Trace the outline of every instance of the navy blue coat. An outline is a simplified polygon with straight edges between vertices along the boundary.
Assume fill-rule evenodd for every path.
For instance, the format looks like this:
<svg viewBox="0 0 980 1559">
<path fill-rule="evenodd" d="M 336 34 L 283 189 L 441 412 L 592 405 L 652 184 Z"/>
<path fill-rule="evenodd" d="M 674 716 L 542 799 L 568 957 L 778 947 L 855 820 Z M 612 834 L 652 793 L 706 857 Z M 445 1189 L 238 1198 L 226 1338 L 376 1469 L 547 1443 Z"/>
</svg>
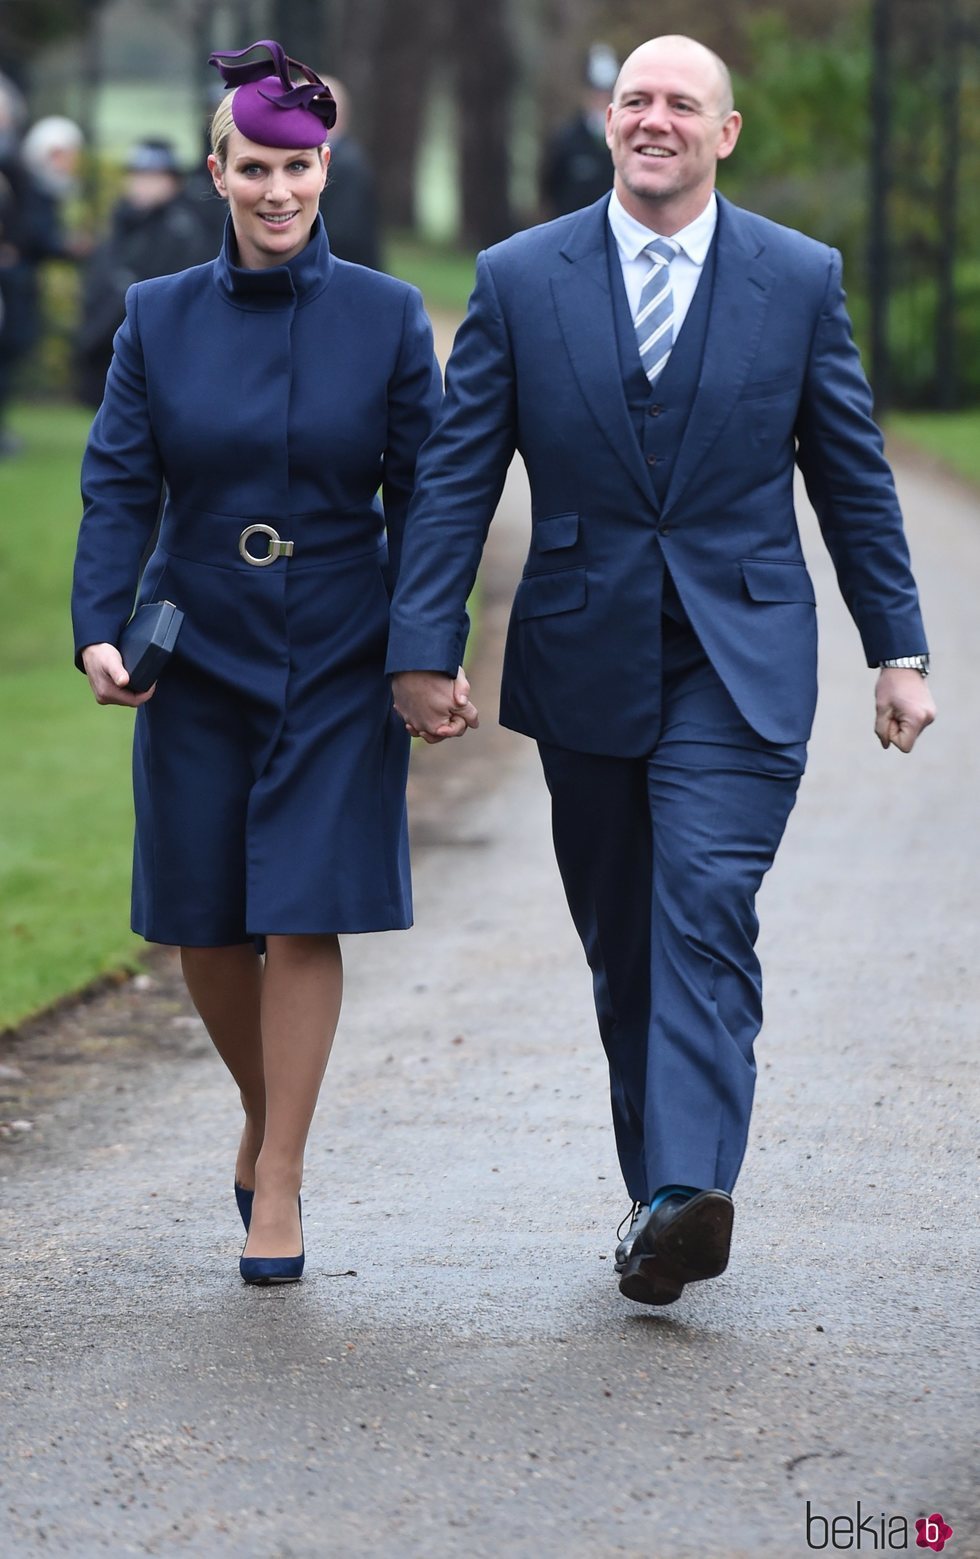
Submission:
<svg viewBox="0 0 980 1559">
<path fill-rule="evenodd" d="M 141 558 L 155 527 L 162 481 L 167 494 L 157 544 L 140 583 L 139 600 L 171 599 L 187 614 L 176 654 L 137 719 L 133 767 L 137 818 L 133 926 L 148 939 L 192 945 L 221 945 L 264 934 L 376 930 L 408 925 L 411 917 L 404 796 L 408 739 L 392 708 L 383 670 L 390 584 L 395 575 L 418 449 L 432 427 L 442 391 L 429 326 L 418 291 L 395 279 L 334 259 L 319 218 L 310 243 L 289 264 L 257 272 L 236 265 L 230 234 L 217 261 L 133 287 L 83 464 L 83 513 L 72 594 L 76 653 L 91 642 L 116 642 L 132 608 Z M 239 533 L 253 522 L 271 525 L 295 550 L 267 567 L 253 567 L 239 555 Z M 250 546 L 260 556 L 268 545 L 258 536 Z"/>
<path fill-rule="evenodd" d="M 478 257 L 475 291 L 447 368 L 446 396 L 438 427 L 422 455 L 391 619 L 388 668 L 456 671 L 465 633 L 463 608 L 510 460 L 517 449 L 529 470 L 532 504 L 531 547 L 512 613 L 501 695 L 501 722 L 540 740 L 574 750 L 630 757 L 647 753 L 657 718 L 660 678 L 659 607 L 665 560 L 697 635 L 744 718 L 763 739 L 784 745 L 807 740 L 815 708 L 817 635 L 813 586 L 804 563 L 793 503 L 794 464 L 799 464 L 869 663 L 926 649 L 897 499 L 844 305 L 839 254 L 816 241 L 719 200 L 715 280 L 699 386 L 662 503 L 631 423 L 618 348 L 607 260 L 607 197 L 581 212 L 517 235 Z"/>
</svg>

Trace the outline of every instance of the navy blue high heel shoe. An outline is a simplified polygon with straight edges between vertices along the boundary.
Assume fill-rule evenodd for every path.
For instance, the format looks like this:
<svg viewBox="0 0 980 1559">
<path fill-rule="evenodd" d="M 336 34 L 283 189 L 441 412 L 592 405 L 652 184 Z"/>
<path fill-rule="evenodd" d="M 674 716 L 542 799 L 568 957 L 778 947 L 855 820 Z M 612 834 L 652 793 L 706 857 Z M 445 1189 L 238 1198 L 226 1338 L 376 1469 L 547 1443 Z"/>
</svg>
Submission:
<svg viewBox="0 0 980 1559">
<path fill-rule="evenodd" d="M 298 1202 L 301 1230 L 301 1252 L 296 1256 L 265 1258 L 250 1258 L 242 1255 L 239 1262 L 241 1277 L 247 1284 L 266 1285 L 295 1282 L 301 1280 L 305 1262 L 305 1244 L 303 1240 L 301 1197 Z"/>
<path fill-rule="evenodd" d="M 247 1234 L 250 1225 L 254 1195 L 254 1190 L 245 1189 L 236 1179 L 234 1186 L 234 1190 L 237 1206 L 245 1229 Z"/>
</svg>

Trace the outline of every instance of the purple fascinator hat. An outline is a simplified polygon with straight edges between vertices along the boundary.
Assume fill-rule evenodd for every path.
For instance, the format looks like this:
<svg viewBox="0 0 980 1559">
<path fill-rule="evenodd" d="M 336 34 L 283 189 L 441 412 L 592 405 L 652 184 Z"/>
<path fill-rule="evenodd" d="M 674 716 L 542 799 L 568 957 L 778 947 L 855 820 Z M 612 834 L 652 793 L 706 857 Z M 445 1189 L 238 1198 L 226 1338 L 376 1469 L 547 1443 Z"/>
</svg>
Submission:
<svg viewBox="0 0 980 1559">
<path fill-rule="evenodd" d="M 321 144 L 337 118 L 337 106 L 330 89 L 310 68 L 288 57 L 279 43 L 272 40 L 261 40 L 240 51 L 214 51 L 207 62 L 216 67 L 228 87 L 237 88 L 231 106 L 233 122 L 245 137 L 259 144 L 281 148 L 308 149 Z M 298 84 L 291 77 L 291 70 L 306 79 Z"/>
</svg>

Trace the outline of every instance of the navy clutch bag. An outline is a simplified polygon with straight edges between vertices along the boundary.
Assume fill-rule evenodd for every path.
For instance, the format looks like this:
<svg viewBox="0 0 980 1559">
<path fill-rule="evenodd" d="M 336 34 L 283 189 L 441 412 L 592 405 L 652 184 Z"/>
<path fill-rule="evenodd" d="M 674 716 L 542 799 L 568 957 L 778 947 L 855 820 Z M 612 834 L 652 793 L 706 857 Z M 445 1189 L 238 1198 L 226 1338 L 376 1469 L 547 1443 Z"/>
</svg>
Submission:
<svg viewBox="0 0 980 1559">
<path fill-rule="evenodd" d="M 184 618 L 183 612 L 168 601 L 147 603 L 138 609 L 124 630 L 119 645 L 123 664 L 130 678 L 126 691 L 134 693 L 144 693 L 155 683 L 171 656 Z"/>
</svg>

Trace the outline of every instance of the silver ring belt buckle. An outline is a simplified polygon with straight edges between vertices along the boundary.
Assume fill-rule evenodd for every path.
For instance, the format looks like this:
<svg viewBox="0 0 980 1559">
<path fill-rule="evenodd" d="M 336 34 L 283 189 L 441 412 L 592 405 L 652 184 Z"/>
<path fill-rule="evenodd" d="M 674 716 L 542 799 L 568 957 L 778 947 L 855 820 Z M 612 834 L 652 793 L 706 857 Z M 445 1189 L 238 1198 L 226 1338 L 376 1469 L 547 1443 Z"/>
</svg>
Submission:
<svg viewBox="0 0 980 1559">
<path fill-rule="evenodd" d="M 243 560 L 256 567 L 264 567 L 278 560 L 280 556 L 292 557 L 295 544 L 291 541 L 283 541 L 273 527 L 262 523 L 256 523 L 245 528 L 239 537 L 238 550 Z M 247 545 L 249 539 L 258 533 L 269 539 L 268 553 L 264 556 L 256 556 L 249 551 Z"/>
</svg>

